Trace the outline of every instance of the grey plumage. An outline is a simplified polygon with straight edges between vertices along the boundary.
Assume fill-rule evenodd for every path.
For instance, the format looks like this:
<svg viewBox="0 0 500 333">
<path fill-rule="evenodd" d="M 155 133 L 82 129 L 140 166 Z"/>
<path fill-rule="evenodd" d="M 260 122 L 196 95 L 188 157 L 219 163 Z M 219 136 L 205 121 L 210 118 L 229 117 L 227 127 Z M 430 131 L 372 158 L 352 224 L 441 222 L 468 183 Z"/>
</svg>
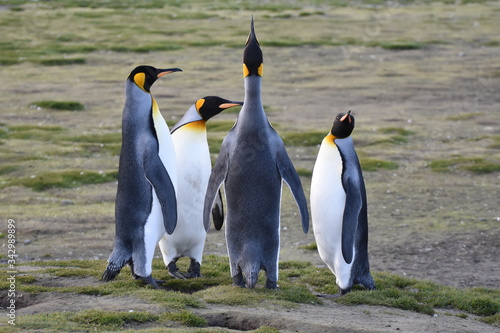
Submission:
<svg viewBox="0 0 500 333">
<path fill-rule="evenodd" d="M 152 256 L 150 254 L 165 231 L 172 233 L 175 227 L 177 217 L 176 208 L 175 190 L 170 176 L 159 154 L 160 144 L 154 119 L 155 111 L 158 118 L 159 111 L 149 89 L 158 77 L 181 69 L 159 69 L 149 66 L 139 66 L 132 71 L 126 82 L 126 97 L 122 120 L 122 145 L 120 154 L 115 212 L 115 242 L 113 250 L 108 260 L 108 265 L 102 277 L 103 281 L 110 281 L 116 277 L 124 265 L 130 264 L 133 276 L 157 287 L 156 283 L 151 275 Z M 147 222 L 156 223 L 160 226 L 146 228 Z M 159 234 L 155 235 L 157 229 Z"/>
<path fill-rule="evenodd" d="M 262 53 L 255 35 L 252 18 L 251 30 L 244 53 L 244 73 L 245 95 L 244 103 L 235 125 L 223 141 L 219 155 L 210 177 L 204 208 L 204 224 L 208 227 L 211 208 L 218 190 L 223 182 L 227 201 L 226 237 L 233 284 L 240 286 L 254 287 L 260 270 L 265 270 L 267 278 L 266 288 L 276 288 L 278 277 L 278 257 L 280 242 L 280 204 L 283 179 L 289 185 L 300 209 L 303 230 L 307 233 L 309 226 L 309 215 L 306 201 L 299 178 L 286 151 L 282 140 L 270 124 L 264 111 L 261 98 Z"/>
</svg>

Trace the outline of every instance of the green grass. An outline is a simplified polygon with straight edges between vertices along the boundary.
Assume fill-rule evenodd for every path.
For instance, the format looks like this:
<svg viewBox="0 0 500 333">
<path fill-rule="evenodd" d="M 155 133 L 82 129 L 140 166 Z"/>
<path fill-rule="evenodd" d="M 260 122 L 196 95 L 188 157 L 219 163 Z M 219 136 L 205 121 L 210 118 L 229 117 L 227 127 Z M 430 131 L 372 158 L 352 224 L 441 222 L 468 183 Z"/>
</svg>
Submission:
<svg viewBox="0 0 500 333">
<path fill-rule="evenodd" d="M 232 286 L 227 258 L 213 255 L 205 256 L 202 278 L 191 280 L 176 280 L 168 276 L 161 259 L 154 259 L 153 266 L 155 277 L 166 281 L 165 290 L 155 290 L 131 278 L 129 268 L 125 268 L 113 282 L 97 283 L 107 263 L 101 260 L 39 261 L 21 264 L 17 266 L 37 266 L 41 268 L 17 275 L 18 291 L 27 294 L 64 293 L 100 296 L 105 295 L 135 297 L 164 307 L 167 311 L 160 315 L 147 312 L 120 312 L 93 310 L 23 316 L 18 317 L 18 326 L 24 329 L 60 331 L 70 331 L 79 326 L 85 331 L 96 330 L 121 330 L 130 325 L 138 327 L 144 324 L 158 326 L 174 321 L 188 327 L 204 327 L 208 324 L 205 319 L 193 313 L 190 309 L 202 308 L 207 303 L 249 307 L 262 306 L 266 304 L 292 309 L 303 303 L 322 306 L 322 301 L 314 293 L 334 294 L 338 291 L 333 274 L 327 268 L 319 268 L 308 262 L 296 261 L 285 261 L 280 263 L 280 290 L 270 290 L 263 288 L 264 276 L 262 271 L 256 288 L 252 290 Z M 408 278 L 384 272 L 373 272 L 377 290 L 368 291 L 356 286 L 352 292 L 335 300 L 338 304 L 349 305 L 379 305 L 432 315 L 439 309 L 454 309 L 462 312 L 457 315 L 463 317 L 469 314 L 479 316 L 481 320 L 493 326 L 500 326 L 500 291 L 495 289 L 475 288 L 462 290 L 427 281 Z M 89 277 L 95 279 L 95 284 L 86 286 L 56 287 L 44 286 L 40 278 L 46 279 L 50 276 L 66 279 Z M 1 269 L 0 274 L 0 288 L 7 288 L 6 269 Z M 182 258 L 179 264 L 183 270 L 189 265 L 189 261 Z"/>
<path fill-rule="evenodd" d="M 431 161 L 428 165 L 431 170 L 435 172 L 444 173 L 450 172 L 463 171 L 470 172 L 476 174 L 485 174 L 500 171 L 500 164 L 493 162 L 481 157 L 467 157 L 456 155 L 451 158 L 447 159 L 439 159 Z"/>
<path fill-rule="evenodd" d="M 230 131 L 234 125 L 236 121 L 227 121 L 221 120 L 217 121 L 213 120 L 211 120 L 206 123 L 207 132 L 209 133 L 214 132 L 222 132 L 226 133 Z M 239 111 L 240 107 L 232 107 L 232 108 L 225 110 L 224 113 L 225 113 L 233 111 L 233 109 Z"/>
<path fill-rule="evenodd" d="M 468 120 L 481 114 L 477 112 L 471 112 L 469 113 L 462 113 L 462 114 L 446 116 L 445 119 L 446 120 L 453 121 L 457 121 Z"/>
<path fill-rule="evenodd" d="M 383 273 L 373 273 L 377 289 L 369 292 L 360 289 L 355 290 L 344 297 L 338 298 L 337 302 L 346 305 L 366 304 L 373 305 L 380 305 L 432 315 L 434 314 L 437 308 L 452 308 L 480 316 L 491 317 L 497 315 L 500 310 L 500 291 L 487 289 L 476 288 L 464 290 L 443 286 L 432 282 L 406 278 L 392 274 L 381 272 Z M 323 288 L 324 292 L 331 293 L 336 292 L 336 286 L 331 286 L 328 288 Z"/>
<path fill-rule="evenodd" d="M 52 141 L 53 138 L 58 136 L 58 134 L 66 131 L 66 129 L 62 127 L 58 126 L 52 126 L 30 125 L 19 125 L 17 126 L 11 126 L 7 127 L 7 131 L 3 132 L 4 137 L 9 138 L 27 140 L 48 141 Z"/>
<path fill-rule="evenodd" d="M 402 50 L 415 50 L 423 48 L 423 44 L 418 42 L 408 41 L 383 42 L 377 41 L 379 42 L 371 42 L 366 45 L 374 47 L 380 47 L 387 50 L 393 50 L 397 51 Z"/>
<path fill-rule="evenodd" d="M 75 142 L 91 143 L 114 144 L 121 144 L 122 136 L 121 132 L 114 132 L 111 133 L 88 134 L 70 137 L 64 138 L 65 140 Z"/>
<path fill-rule="evenodd" d="M 141 312 L 111 312 L 96 310 L 87 310 L 75 314 L 69 317 L 69 320 L 84 325 L 90 325 L 97 328 L 116 329 L 120 328 L 129 323 L 144 323 L 148 321 L 158 321 L 159 316 Z"/>
<path fill-rule="evenodd" d="M 207 321 L 203 318 L 194 314 L 193 313 L 189 311 L 183 310 L 183 311 L 171 313 L 166 314 L 165 317 L 172 321 L 175 321 L 188 326 L 191 327 L 203 327 L 207 326 Z"/>
<path fill-rule="evenodd" d="M 79 64 L 83 64 L 87 63 L 85 58 L 54 58 L 52 59 L 43 59 L 38 61 L 39 64 L 45 66 L 61 66 Z"/>
<path fill-rule="evenodd" d="M 395 162 L 389 161 L 379 159 L 363 157 L 360 157 L 360 161 L 361 169 L 364 171 L 376 171 L 382 169 L 391 170 L 396 169 L 400 166 Z"/>
<path fill-rule="evenodd" d="M 12 165 L 1 165 L 0 168 L 0 175 L 6 175 L 19 170 L 20 169 L 18 166 Z"/>
<path fill-rule="evenodd" d="M 384 134 L 389 134 L 393 135 L 390 138 L 375 142 L 373 143 L 384 143 L 399 144 L 403 144 L 408 143 L 408 137 L 412 135 L 414 133 L 403 128 L 395 127 L 385 127 L 383 128 L 379 128 L 378 131 Z"/>
<path fill-rule="evenodd" d="M 39 108 L 55 110 L 60 110 L 79 111 L 84 110 L 84 106 L 82 103 L 73 101 L 52 101 L 46 100 L 44 101 L 39 101 L 31 103 L 30 106 L 41 107 Z"/>
<path fill-rule="evenodd" d="M 284 144 L 288 146 L 315 146 L 320 145 L 324 138 L 328 133 L 324 131 L 312 131 L 308 132 L 285 132 L 281 134 Z"/>
<path fill-rule="evenodd" d="M 302 249 L 314 251 L 317 251 L 318 249 L 317 245 L 314 241 L 314 243 L 310 243 L 310 244 L 299 247 Z"/>
<path fill-rule="evenodd" d="M 105 173 L 101 173 L 92 171 L 78 170 L 68 170 L 70 171 L 50 172 L 46 172 L 28 177 L 18 178 L 10 180 L 6 184 L 2 184 L 1 187 L 5 187 L 15 185 L 19 185 L 31 188 L 35 191 L 42 191 L 47 189 L 56 187 L 63 188 L 73 188 L 88 184 L 98 184 L 113 181 L 117 179 L 117 173 L 116 171 Z"/>
<path fill-rule="evenodd" d="M 144 324 L 148 322 L 156 322 L 160 320 L 161 316 L 143 312 L 123 312 L 92 310 L 87 310 L 74 313 L 69 312 L 24 316 L 19 318 L 17 324 L 24 329 L 30 329 L 34 330 L 43 329 L 48 329 L 56 331 L 78 331 L 83 330 L 88 332 L 92 330 L 105 331 L 119 331 L 128 326 L 133 325 Z"/>
<path fill-rule="evenodd" d="M 312 177 L 312 170 L 303 168 L 297 168 L 296 171 L 299 176 L 306 177 Z"/>
<path fill-rule="evenodd" d="M 488 137 L 493 140 L 493 142 L 490 146 L 489 144 L 489 148 L 496 149 L 500 149 L 500 135 L 493 135 Z"/>
</svg>

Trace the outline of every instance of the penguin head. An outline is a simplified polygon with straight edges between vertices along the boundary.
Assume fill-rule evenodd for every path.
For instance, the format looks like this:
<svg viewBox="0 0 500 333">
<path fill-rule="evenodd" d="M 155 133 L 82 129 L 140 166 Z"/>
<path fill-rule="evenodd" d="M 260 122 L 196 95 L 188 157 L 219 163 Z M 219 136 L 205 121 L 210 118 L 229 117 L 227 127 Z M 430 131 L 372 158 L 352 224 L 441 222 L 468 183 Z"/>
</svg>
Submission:
<svg viewBox="0 0 500 333">
<path fill-rule="evenodd" d="M 137 67 L 129 74 L 128 78 L 131 82 L 135 83 L 138 87 L 145 91 L 145 92 L 150 93 L 150 89 L 153 84 L 158 78 L 162 76 L 173 72 L 182 71 L 180 68 L 158 69 L 152 66 L 142 65 Z"/>
<path fill-rule="evenodd" d="M 247 39 L 243 57 L 243 76 L 246 77 L 254 75 L 261 77 L 263 76 L 263 55 L 258 41 L 255 34 L 253 16 L 252 17 L 250 31 L 249 35 Z"/>
<path fill-rule="evenodd" d="M 224 110 L 228 108 L 233 107 L 239 105 L 243 105 L 243 102 L 235 102 L 216 96 L 207 96 L 197 100 L 187 111 L 181 119 L 172 127 L 171 132 L 172 134 L 177 130 L 185 125 L 193 123 L 202 121 L 203 124 L 212 117 L 218 114 Z"/>
<path fill-rule="evenodd" d="M 351 113 L 351 109 L 346 113 L 339 113 L 336 117 L 334 121 L 332 126 L 331 133 L 334 137 L 339 139 L 346 138 L 351 134 L 354 128 L 355 124 L 355 120 Z"/>
<path fill-rule="evenodd" d="M 207 120 L 218 114 L 224 110 L 228 108 L 240 105 L 243 105 L 243 102 L 236 102 L 232 101 L 216 96 L 207 96 L 198 100 L 195 104 L 197 110 L 202 119 Z"/>
</svg>

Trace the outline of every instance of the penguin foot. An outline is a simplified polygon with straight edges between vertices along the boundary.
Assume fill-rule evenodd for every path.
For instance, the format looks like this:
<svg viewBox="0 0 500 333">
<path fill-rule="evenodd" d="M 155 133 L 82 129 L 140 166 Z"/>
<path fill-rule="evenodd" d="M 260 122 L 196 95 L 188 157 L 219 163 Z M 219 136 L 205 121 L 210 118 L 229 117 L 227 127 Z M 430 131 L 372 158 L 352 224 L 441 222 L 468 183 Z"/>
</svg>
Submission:
<svg viewBox="0 0 500 333">
<path fill-rule="evenodd" d="M 270 289 L 278 289 L 279 291 L 279 286 L 278 286 L 276 281 L 266 280 L 265 288 Z"/>
<path fill-rule="evenodd" d="M 343 296 L 352 290 L 350 289 L 352 288 L 344 289 L 343 289 L 339 287 L 338 290 L 339 290 L 339 294 L 337 295 L 342 296 Z"/>
<path fill-rule="evenodd" d="M 233 286 L 242 287 L 240 288 L 245 288 L 246 286 L 242 273 L 236 274 L 238 275 L 233 276 Z"/>
<path fill-rule="evenodd" d="M 191 263 L 186 275 L 186 278 L 190 279 L 191 278 L 197 278 L 201 277 L 201 272 L 200 267 L 201 267 L 200 263 L 193 259 L 191 259 Z"/>
<path fill-rule="evenodd" d="M 175 261 L 171 261 L 167 266 L 168 271 L 169 275 L 177 279 L 186 279 L 188 278 L 184 273 L 180 272 L 180 271 L 176 265 Z"/>
<path fill-rule="evenodd" d="M 150 285 L 156 289 L 160 289 L 158 285 L 158 283 L 163 283 L 164 281 L 153 279 L 151 275 L 147 277 L 145 277 L 137 276 L 136 279 L 138 279 L 142 281 L 143 283 L 148 284 Z"/>
</svg>

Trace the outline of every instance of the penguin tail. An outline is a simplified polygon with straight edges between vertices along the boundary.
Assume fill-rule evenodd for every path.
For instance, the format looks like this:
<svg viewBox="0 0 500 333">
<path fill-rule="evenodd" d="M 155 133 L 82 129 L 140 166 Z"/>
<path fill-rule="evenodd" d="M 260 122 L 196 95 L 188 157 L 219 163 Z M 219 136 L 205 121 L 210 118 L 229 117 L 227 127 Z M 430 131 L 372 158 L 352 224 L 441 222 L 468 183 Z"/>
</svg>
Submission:
<svg viewBox="0 0 500 333">
<path fill-rule="evenodd" d="M 252 289 L 255 287 L 256 283 L 257 283 L 259 270 L 252 270 L 250 271 L 249 271 L 244 274 L 245 276 L 246 284 L 247 288 Z"/>
<path fill-rule="evenodd" d="M 119 273 L 120 273 L 121 269 L 123 266 L 120 267 L 120 266 L 113 263 L 109 263 L 101 278 L 102 281 L 107 282 L 114 280 Z"/>
<path fill-rule="evenodd" d="M 132 261 L 131 259 L 127 260 L 121 260 L 117 262 L 113 260 L 109 259 L 111 260 L 108 260 L 108 264 L 101 278 L 102 281 L 108 282 L 114 280 L 121 270 L 127 263 L 131 266 L 132 271 L 133 273 L 133 266 Z"/>
</svg>

